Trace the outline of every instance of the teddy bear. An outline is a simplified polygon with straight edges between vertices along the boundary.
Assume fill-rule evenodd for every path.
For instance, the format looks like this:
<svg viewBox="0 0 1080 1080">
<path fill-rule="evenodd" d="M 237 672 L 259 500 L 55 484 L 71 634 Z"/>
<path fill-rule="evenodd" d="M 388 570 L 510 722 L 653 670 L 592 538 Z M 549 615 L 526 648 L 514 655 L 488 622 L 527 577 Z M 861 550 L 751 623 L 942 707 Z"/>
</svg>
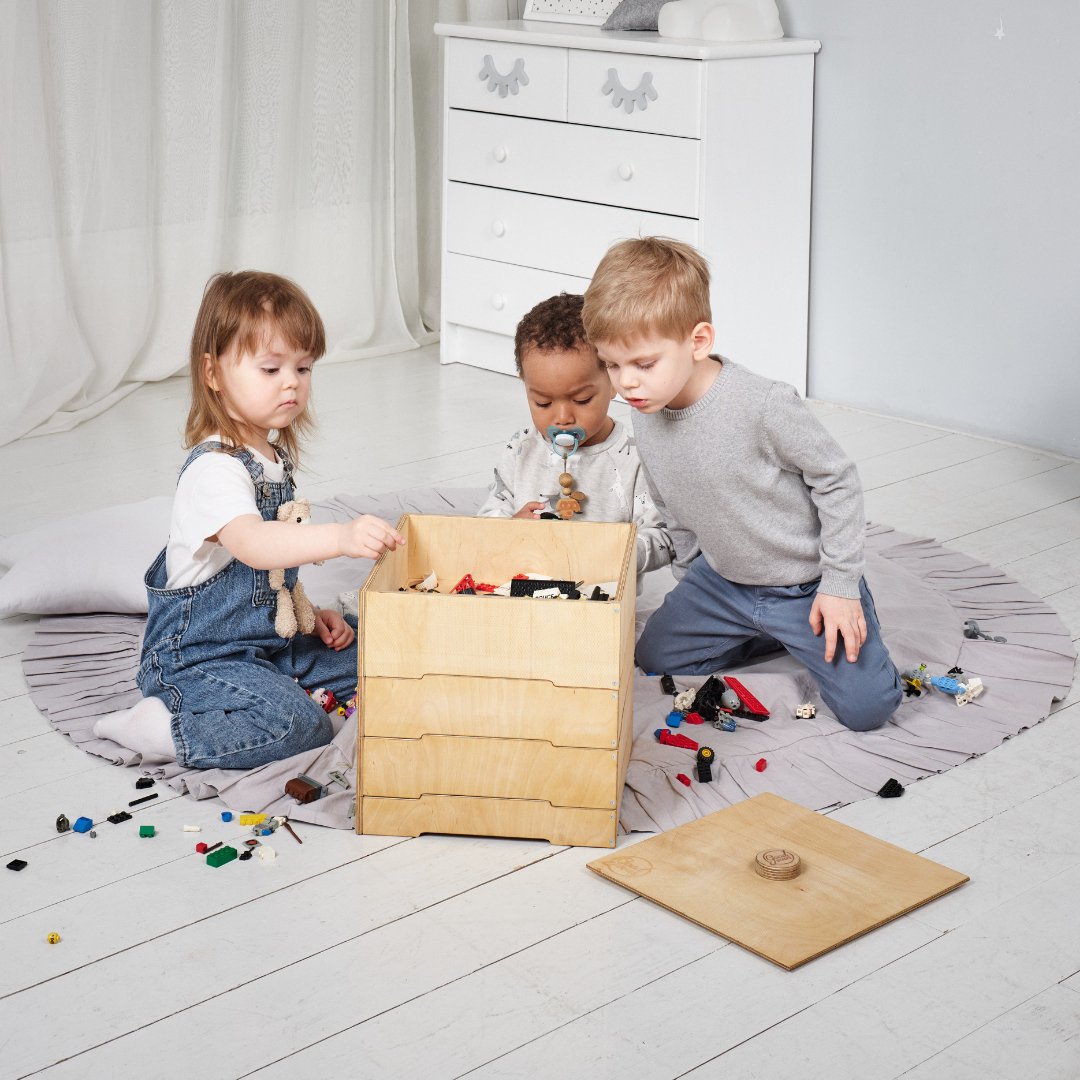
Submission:
<svg viewBox="0 0 1080 1080">
<path fill-rule="evenodd" d="M 285 586 L 285 571 L 281 569 L 269 570 L 269 584 L 277 593 L 277 604 L 274 624 L 276 633 L 283 638 L 290 639 L 298 632 L 309 635 L 315 629 L 315 613 L 312 605 L 299 579 L 291 591 Z M 308 524 L 311 514 L 309 500 L 301 498 L 282 503 L 277 512 L 277 520 Z"/>
</svg>

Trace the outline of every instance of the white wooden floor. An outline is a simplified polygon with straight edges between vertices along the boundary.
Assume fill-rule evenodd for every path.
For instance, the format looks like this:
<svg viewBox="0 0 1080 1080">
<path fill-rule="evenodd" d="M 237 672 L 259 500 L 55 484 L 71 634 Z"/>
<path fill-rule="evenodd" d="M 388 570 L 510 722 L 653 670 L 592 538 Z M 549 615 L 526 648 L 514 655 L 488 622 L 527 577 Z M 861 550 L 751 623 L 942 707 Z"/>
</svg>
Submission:
<svg viewBox="0 0 1080 1080">
<path fill-rule="evenodd" d="M 0 836 L 4 862 L 19 854 L 28 870 L 0 875 L 0 1077 L 94 1078 L 383 1077 L 779 1078 L 953 1080 L 1080 1078 L 1080 756 L 1076 692 L 1044 723 L 982 758 L 912 786 L 901 800 L 870 799 L 837 811 L 836 818 L 971 874 L 971 884 L 790 974 L 594 876 L 584 866 L 597 852 L 526 842 L 444 837 L 376 838 L 305 827 L 302 847 L 284 836 L 276 862 L 209 871 L 180 826 L 201 823 L 206 837 L 227 836 L 215 803 L 163 795 L 142 817 L 158 826 L 155 840 L 137 840 L 106 825 L 96 840 L 54 832 L 56 814 L 100 816 L 133 798 L 134 775 L 83 754 L 50 729 L 27 698 L 18 658 L 36 620 L 0 620 Z M 924 426 L 817 404 L 814 409 L 861 466 L 870 518 L 942 540 L 1008 570 L 1052 602 L 1080 638 L 1080 462 Z M 313 496 L 431 484 L 484 484 L 497 448 L 528 415 L 516 380 L 460 366 L 440 368 L 430 350 L 317 370 L 315 395 L 322 423 L 305 492 Z M 1 527 L 15 532 L 83 509 L 170 492 L 178 463 L 186 386 L 175 380 L 141 390 L 75 431 L 0 447 L 0 473 L 21 514 Z"/>
</svg>

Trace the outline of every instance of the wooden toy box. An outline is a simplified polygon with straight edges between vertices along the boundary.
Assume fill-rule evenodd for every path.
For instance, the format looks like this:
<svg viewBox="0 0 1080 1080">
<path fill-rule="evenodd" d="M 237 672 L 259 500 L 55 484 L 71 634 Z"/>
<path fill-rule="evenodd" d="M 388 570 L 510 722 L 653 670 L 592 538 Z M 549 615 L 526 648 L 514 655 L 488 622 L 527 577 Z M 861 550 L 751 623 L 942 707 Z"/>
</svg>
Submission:
<svg viewBox="0 0 1080 1080">
<path fill-rule="evenodd" d="M 360 593 L 357 832 L 413 836 L 426 832 L 545 838 L 556 844 L 613 847 L 632 734 L 632 679 L 636 585 L 635 529 L 634 525 L 408 515 L 398 523 L 407 545 L 380 558 Z M 450 594 L 466 572 L 477 581 L 498 585 L 529 571 L 584 582 L 618 582 L 609 602 Z M 439 593 L 398 591 L 435 570 Z"/>
</svg>

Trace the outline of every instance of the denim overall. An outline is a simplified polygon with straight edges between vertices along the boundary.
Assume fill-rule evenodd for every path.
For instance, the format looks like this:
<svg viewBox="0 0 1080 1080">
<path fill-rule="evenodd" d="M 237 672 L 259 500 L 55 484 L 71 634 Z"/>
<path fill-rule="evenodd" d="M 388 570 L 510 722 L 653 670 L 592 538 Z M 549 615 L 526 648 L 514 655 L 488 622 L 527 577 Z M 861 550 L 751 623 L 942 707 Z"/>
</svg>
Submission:
<svg viewBox="0 0 1080 1080">
<path fill-rule="evenodd" d="M 277 594 L 269 585 L 268 571 L 254 569 L 235 559 L 208 580 L 190 587 L 167 590 L 166 551 L 162 550 L 146 573 L 148 619 L 137 682 L 144 695 L 161 699 L 172 712 L 172 735 L 179 763 L 188 767 L 247 769 L 326 745 L 334 735 L 329 717 L 305 692 L 326 686 L 343 702 L 355 693 L 357 678 L 356 653 L 351 647 L 336 653 L 315 636 L 297 634 L 292 640 L 279 637 L 274 628 Z M 264 520 L 275 520 L 278 507 L 294 497 L 291 461 L 278 449 L 285 470 L 282 482 L 269 482 L 250 452 L 243 449 L 228 451 L 246 467 L 254 486 L 257 506 Z M 209 442 L 198 445 L 186 460 L 180 474 L 203 453 L 224 450 L 222 443 Z M 291 589 L 298 579 L 297 567 L 285 570 L 286 585 Z"/>
</svg>

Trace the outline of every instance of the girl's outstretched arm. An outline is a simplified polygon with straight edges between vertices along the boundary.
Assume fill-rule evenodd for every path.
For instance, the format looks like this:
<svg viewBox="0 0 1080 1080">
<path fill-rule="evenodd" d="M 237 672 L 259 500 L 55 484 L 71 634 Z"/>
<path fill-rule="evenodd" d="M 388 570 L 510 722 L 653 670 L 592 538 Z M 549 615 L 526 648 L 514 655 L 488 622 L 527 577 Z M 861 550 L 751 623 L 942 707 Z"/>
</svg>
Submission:
<svg viewBox="0 0 1080 1080">
<path fill-rule="evenodd" d="M 265 521 L 256 514 L 236 517 L 218 531 L 216 539 L 234 557 L 254 569 L 265 570 L 298 566 L 344 555 L 356 558 L 374 558 L 405 543 L 404 537 L 382 519 L 367 514 L 346 522 L 311 525 L 289 522 Z"/>
</svg>

